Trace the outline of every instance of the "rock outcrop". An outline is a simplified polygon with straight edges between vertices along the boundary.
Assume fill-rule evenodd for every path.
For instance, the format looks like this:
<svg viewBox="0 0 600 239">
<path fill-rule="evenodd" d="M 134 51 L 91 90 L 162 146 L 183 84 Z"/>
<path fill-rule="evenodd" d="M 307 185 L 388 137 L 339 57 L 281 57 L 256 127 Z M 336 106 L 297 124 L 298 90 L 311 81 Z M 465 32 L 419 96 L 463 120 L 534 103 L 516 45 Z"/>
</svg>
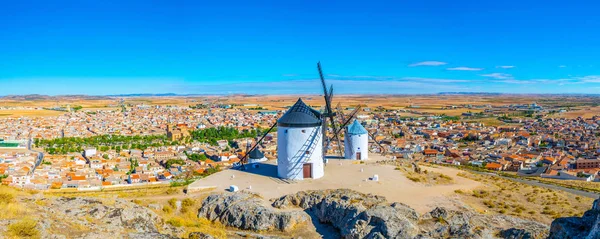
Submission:
<svg viewBox="0 0 600 239">
<path fill-rule="evenodd" d="M 548 239 L 595 239 L 600 238 L 600 199 L 596 199 L 594 202 L 591 210 L 586 211 L 582 217 L 573 217 L 557 218 L 552 222 Z"/>
<path fill-rule="evenodd" d="M 449 210 L 439 207 L 420 217 L 419 224 L 420 233 L 417 238 L 494 238 L 498 237 L 508 239 L 544 238 L 547 235 L 548 227 L 540 223 L 503 215 L 484 215 L 466 210 Z"/>
<path fill-rule="evenodd" d="M 417 232 L 416 224 L 418 220 L 418 214 L 412 209 L 404 204 L 396 203 L 390 205 L 386 205 L 386 201 L 384 197 L 379 196 L 362 194 L 351 190 L 343 189 L 338 190 L 314 191 L 300 192 L 296 194 L 288 195 L 273 201 L 272 205 L 277 208 L 282 208 L 301 207 L 318 218 L 321 223 L 327 223 L 340 230 L 340 235 L 345 238 L 411 238 L 415 236 Z"/>
<path fill-rule="evenodd" d="M 549 227 L 539 223 L 506 216 L 489 216 L 477 214 L 469 211 L 448 210 L 444 208 L 437 208 L 432 211 L 421 216 L 414 210 L 408 206 L 400 203 L 388 203 L 384 197 L 359 193 L 355 191 L 344 189 L 300 192 L 271 200 L 271 204 L 275 209 L 264 205 L 261 199 L 253 195 L 245 193 L 235 193 L 213 194 L 206 199 L 200 209 L 199 216 L 205 217 L 211 220 L 217 220 L 226 225 L 242 229 L 259 230 L 289 230 L 292 224 L 300 222 L 309 222 L 309 216 L 321 223 L 330 225 L 339 231 L 339 238 L 413 238 L 417 239 L 434 238 L 495 238 L 499 237 L 515 239 L 536 238 L 543 238 L 547 233 Z M 282 216 L 292 212 L 292 216 Z M 281 212 L 275 210 L 286 210 Z"/>
<path fill-rule="evenodd" d="M 163 223 L 162 219 L 154 212 L 146 208 L 125 200 L 120 199 L 116 199 L 108 201 L 91 198 L 77 198 L 60 197 L 56 198 L 45 198 L 41 201 L 45 206 L 40 206 L 41 211 L 39 223 L 41 224 L 43 237 L 52 235 L 53 238 L 69 237 L 87 238 L 177 238 L 172 236 L 178 233 L 177 229 L 171 227 Z"/>
<path fill-rule="evenodd" d="M 213 236 L 202 232 L 193 232 L 188 235 L 188 238 L 191 239 L 216 239 Z"/>
<path fill-rule="evenodd" d="M 218 193 L 209 195 L 203 202 L 198 213 L 198 217 L 204 217 L 212 221 L 218 221 L 224 225 L 245 230 L 262 231 L 269 231 L 273 230 L 282 231 L 289 231 L 299 225 L 309 225 L 311 222 L 310 216 L 301 211 L 284 211 L 278 210 L 265 204 L 263 200 L 254 194 L 242 192 L 236 193 Z"/>
</svg>

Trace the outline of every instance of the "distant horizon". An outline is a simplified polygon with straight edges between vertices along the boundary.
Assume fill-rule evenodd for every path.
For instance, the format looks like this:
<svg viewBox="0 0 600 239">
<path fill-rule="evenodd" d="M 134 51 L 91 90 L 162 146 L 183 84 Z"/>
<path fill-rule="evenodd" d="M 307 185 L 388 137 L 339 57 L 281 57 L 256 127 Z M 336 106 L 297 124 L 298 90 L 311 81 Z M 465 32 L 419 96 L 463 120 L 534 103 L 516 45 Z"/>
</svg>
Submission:
<svg viewBox="0 0 600 239">
<path fill-rule="evenodd" d="M 334 1 L 267 1 L 260 4 L 245 1 L 223 2 L 178 1 L 174 2 L 133 0 L 129 1 L 33 1 L 7 1 L 0 10 L 0 95 L 42 94 L 47 95 L 118 95 L 132 92 L 194 94 L 315 94 L 322 92 L 315 63 L 321 60 L 328 83 L 334 85 L 334 94 L 431 94 L 462 91 L 534 94 L 595 94 L 600 91 L 600 43 L 600 18 L 596 15 L 600 2 L 577 3 L 534 0 L 525 2 L 514 0 L 498 2 L 468 0 L 456 2 L 437 0 L 415 1 Z"/>
<path fill-rule="evenodd" d="M 53 97 L 75 97 L 79 96 L 98 97 L 129 97 L 133 98 L 138 97 L 191 97 L 214 96 L 322 96 L 322 94 L 314 93 L 300 94 L 302 93 L 294 94 L 251 94 L 235 93 L 213 94 L 187 94 L 165 93 L 132 93 L 128 94 L 117 94 L 101 95 L 79 94 L 50 95 L 42 94 L 32 94 L 10 95 L 0 95 L 0 98 L 13 97 L 38 96 Z M 353 96 L 420 96 L 418 95 L 427 96 L 453 96 L 466 95 L 515 96 L 591 96 L 600 97 L 600 93 L 510 93 L 488 92 L 440 92 L 436 93 L 424 93 L 420 94 L 398 93 L 358 93 L 340 94 L 334 95 L 334 97 Z"/>
</svg>

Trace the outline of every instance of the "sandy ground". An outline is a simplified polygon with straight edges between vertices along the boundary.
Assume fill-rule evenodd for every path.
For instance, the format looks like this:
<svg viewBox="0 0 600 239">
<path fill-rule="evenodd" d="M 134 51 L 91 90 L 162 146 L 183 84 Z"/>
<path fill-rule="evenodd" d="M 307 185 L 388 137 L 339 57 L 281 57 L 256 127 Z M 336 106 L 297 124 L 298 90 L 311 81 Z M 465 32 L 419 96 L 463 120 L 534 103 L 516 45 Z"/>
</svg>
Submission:
<svg viewBox="0 0 600 239">
<path fill-rule="evenodd" d="M 448 168 L 425 168 L 425 169 L 445 174 L 454 178 L 455 183 L 448 185 L 433 185 L 429 186 L 413 182 L 408 179 L 391 165 L 380 165 L 371 163 L 359 164 L 355 161 L 339 160 L 330 160 L 325 169 L 325 176 L 319 179 L 298 181 L 288 183 L 276 178 L 276 166 L 274 161 L 260 164 L 259 168 L 252 168 L 246 171 L 232 170 L 226 170 L 197 181 L 189 185 L 189 191 L 214 187 L 214 191 L 226 191 L 230 185 L 235 185 L 242 189 L 247 190 L 251 187 L 250 191 L 257 192 L 267 199 L 275 198 L 300 191 L 328 189 L 347 188 L 366 193 L 385 196 L 389 202 L 402 202 L 412 207 L 420 213 L 425 213 L 438 206 L 446 206 L 451 207 L 456 205 L 447 198 L 457 189 L 468 190 L 478 187 L 480 183 L 475 181 L 456 176 L 459 170 Z M 380 180 L 376 182 L 368 179 L 375 174 L 379 175 Z M 377 155 L 371 155 L 371 162 L 382 158 Z"/>
<path fill-rule="evenodd" d="M 14 118 L 23 116 L 34 117 L 39 117 L 56 116 L 60 115 L 65 114 L 65 112 L 49 110 L 0 110 L 0 118 L 8 117 L 12 117 Z"/>
</svg>

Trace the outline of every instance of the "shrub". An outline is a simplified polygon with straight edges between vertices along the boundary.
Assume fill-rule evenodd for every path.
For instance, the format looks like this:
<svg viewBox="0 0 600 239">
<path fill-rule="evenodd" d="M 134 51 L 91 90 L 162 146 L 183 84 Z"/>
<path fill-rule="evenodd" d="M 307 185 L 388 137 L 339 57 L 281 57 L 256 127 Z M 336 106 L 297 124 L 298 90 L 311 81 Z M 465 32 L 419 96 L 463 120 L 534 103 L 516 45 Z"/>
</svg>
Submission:
<svg viewBox="0 0 600 239">
<path fill-rule="evenodd" d="M 421 181 L 418 177 L 408 176 L 407 177 L 408 179 L 414 182 L 420 182 Z"/>
<path fill-rule="evenodd" d="M 171 198 L 173 199 L 168 200 L 168 204 L 173 208 L 176 208 L 176 204 L 177 200 L 175 198 Z"/>
<path fill-rule="evenodd" d="M 514 212 L 518 214 L 522 213 L 523 209 L 519 207 L 518 207 L 516 208 L 515 208 Z"/>
<path fill-rule="evenodd" d="M 7 234 L 14 237 L 21 238 L 40 238 L 40 234 L 36 227 L 37 226 L 37 222 L 33 220 L 29 219 L 24 219 L 20 221 L 19 221 L 8 226 Z"/>
<path fill-rule="evenodd" d="M 192 199 L 188 198 L 184 198 L 186 199 L 182 200 L 182 207 L 190 207 L 194 205 L 195 203 Z"/>
<path fill-rule="evenodd" d="M 444 174 L 440 174 L 439 177 L 443 179 L 449 180 L 453 180 L 453 178 Z"/>
<path fill-rule="evenodd" d="M 162 208 L 163 212 L 164 212 L 168 214 L 170 214 L 173 210 L 173 208 L 169 206 L 165 206 L 164 208 L 163 206 L 163 210 Z"/>
<path fill-rule="evenodd" d="M 8 192 L 0 192 L 0 204 L 5 204 L 12 203 L 14 200 L 14 195 Z"/>
<path fill-rule="evenodd" d="M 184 225 L 184 221 L 180 218 L 172 218 L 168 220 L 167 221 L 166 223 L 173 226 L 178 227 L 180 227 Z"/>
</svg>

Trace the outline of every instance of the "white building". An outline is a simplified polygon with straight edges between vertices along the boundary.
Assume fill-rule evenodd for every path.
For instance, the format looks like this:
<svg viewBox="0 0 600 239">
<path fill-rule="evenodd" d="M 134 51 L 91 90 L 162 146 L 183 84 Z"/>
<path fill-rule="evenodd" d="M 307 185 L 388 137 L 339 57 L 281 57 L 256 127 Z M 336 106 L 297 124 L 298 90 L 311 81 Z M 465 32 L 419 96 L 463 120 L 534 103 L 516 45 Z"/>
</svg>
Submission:
<svg viewBox="0 0 600 239">
<path fill-rule="evenodd" d="M 305 178 L 320 178 L 324 176 L 323 140 L 322 127 L 323 121 L 320 113 L 306 105 L 300 98 L 278 121 L 278 138 L 278 156 L 277 165 L 279 177 L 285 179 L 301 180 Z"/>
<path fill-rule="evenodd" d="M 368 159 L 368 146 L 369 136 L 367 130 L 357 121 L 359 120 L 354 120 L 354 122 L 346 127 L 346 131 L 344 143 L 345 149 L 345 159 L 365 160 Z"/>
<path fill-rule="evenodd" d="M 91 157 L 97 154 L 97 152 L 96 148 L 88 148 L 84 150 L 84 156 L 87 157 Z"/>
<path fill-rule="evenodd" d="M 267 161 L 267 159 L 261 151 L 259 151 L 258 147 L 257 147 L 249 153 L 248 159 L 248 163 L 250 164 L 255 163 Z"/>
</svg>

